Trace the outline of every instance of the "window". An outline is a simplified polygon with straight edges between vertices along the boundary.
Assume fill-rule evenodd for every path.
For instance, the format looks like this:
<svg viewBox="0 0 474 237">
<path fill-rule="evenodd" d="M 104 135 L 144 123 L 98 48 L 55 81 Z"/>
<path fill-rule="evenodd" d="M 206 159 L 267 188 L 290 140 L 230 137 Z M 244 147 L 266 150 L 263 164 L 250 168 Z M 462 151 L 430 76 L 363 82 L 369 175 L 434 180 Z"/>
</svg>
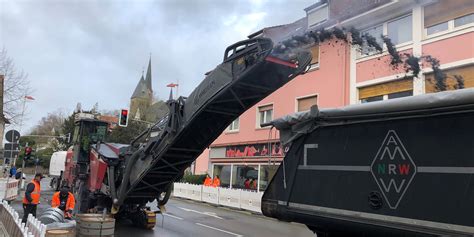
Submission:
<svg viewBox="0 0 474 237">
<path fill-rule="evenodd" d="M 273 105 L 268 105 L 264 106 L 258 107 L 258 115 L 259 127 L 261 127 L 261 125 L 265 123 L 269 123 L 273 118 Z"/>
<path fill-rule="evenodd" d="M 457 27 L 471 23 L 473 23 L 474 21 L 474 14 L 470 14 L 468 15 L 467 15 L 454 19 L 454 26 Z"/>
<path fill-rule="evenodd" d="M 312 106 L 317 104 L 317 97 L 315 94 L 314 96 L 310 96 L 302 98 L 297 99 L 297 112 L 305 111 L 310 110 L 310 109 Z"/>
<path fill-rule="evenodd" d="M 328 6 L 329 5 L 325 4 L 321 6 L 320 6 L 314 10 L 311 10 L 307 12 L 308 24 L 310 27 L 315 26 L 321 23 L 322 23 L 328 19 L 328 15 L 329 11 Z"/>
<path fill-rule="evenodd" d="M 312 46 L 310 49 L 312 56 L 312 60 L 310 65 L 310 69 L 317 68 L 319 65 L 319 45 L 314 45 L 316 46 Z"/>
<path fill-rule="evenodd" d="M 403 43 L 408 42 L 412 40 L 412 17 L 413 16 L 409 15 L 393 21 L 387 23 L 387 34 L 388 36 L 391 40 L 394 45 L 397 45 Z"/>
<path fill-rule="evenodd" d="M 459 84 L 458 79 L 461 79 L 462 83 L 462 87 L 466 88 L 470 88 L 474 87 L 474 65 L 468 65 L 470 66 L 465 66 L 447 70 L 443 70 L 447 77 L 445 83 L 448 90 L 461 89 Z M 433 73 L 425 74 L 425 89 L 426 93 L 430 93 L 437 92 L 435 79 Z"/>
<path fill-rule="evenodd" d="M 405 97 L 412 96 L 413 94 L 413 90 L 408 90 L 410 91 L 405 91 L 392 93 L 387 95 L 388 99 L 392 99 Z"/>
<path fill-rule="evenodd" d="M 426 35 L 431 35 L 440 32 L 448 31 L 461 26 L 474 22 L 474 1 L 470 0 L 457 0 L 455 1 L 439 1 L 433 4 L 427 5 L 424 9 L 424 26 L 426 30 Z"/>
<path fill-rule="evenodd" d="M 427 33 L 427 35 L 429 35 L 444 31 L 448 30 L 449 24 L 448 26 L 448 22 L 445 22 L 441 23 L 431 26 L 426 29 Z"/>
<path fill-rule="evenodd" d="M 383 35 L 383 25 L 378 25 L 360 32 L 362 37 L 363 36 L 367 34 L 375 38 L 378 44 L 381 45 L 383 44 L 383 41 L 381 36 Z M 375 49 L 371 47 L 368 47 L 364 41 L 364 45 L 362 47 L 362 54 L 364 55 L 368 55 L 376 53 Z"/>
<path fill-rule="evenodd" d="M 268 185 L 274 176 L 277 171 L 278 167 L 278 165 L 261 165 L 260 168 L 260 184 L 259 191 L 265 191 L 268 186 Z"/>
<path fill-rule="evenodd" d="M 246 189 L 255 190 L 257 189 L 258 175 L 258 166 L 235 165 L 234 165 L 233 167 L 232 178 L 232 188 Z"/>
<path fill-rule="evenodd" d="M 239 129 L 239 118 L 235 119 L 230 125 L 229 124 L 228 131 L 238 131 Z"/>
<path fill-rule="evenodd" d="M 361 103 L 365 103 L 378 101 L 382 101 L 384 99 L 383 95 L 379 95 L 381 96 L 366 97 L 368 98 L 361 99 Z"/>
<path fill-rule="evenodd" d="M 375 85 L 359 88 L 359 100 L 363 103 L 378 101 L 409 96 L 413 95 L 413 81 L 412 77 L 407 79 L 403 79 Z"/>
<path fill-rule="evenodd" d="M 230 187 L 230 181 L 231 169 L 231 165 L 214 165 L 213 172 L 213 178 L 217 176 L 215 175 L 219 176 L 220 182 L 221 183 L 220 187 Z"/>
</svg>

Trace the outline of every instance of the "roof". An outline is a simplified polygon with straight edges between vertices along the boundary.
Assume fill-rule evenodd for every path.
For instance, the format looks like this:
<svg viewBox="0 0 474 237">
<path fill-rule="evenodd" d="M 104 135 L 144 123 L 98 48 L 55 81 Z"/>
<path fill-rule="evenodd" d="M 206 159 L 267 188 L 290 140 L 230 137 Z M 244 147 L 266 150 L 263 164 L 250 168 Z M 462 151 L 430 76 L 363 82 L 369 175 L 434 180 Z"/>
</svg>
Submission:
<svg viewBox="0 0 474 237">
<path fill-rule="evenodd" d="M 139 81 L 131 97 L 132 99 L 135 98 L 148 98 L 149 94 L 148 94 L 149 92 L 145 81 L 142 74 L 142 76 Z"/>
<path fill-rule="evenodd" d="M 300 35 L 304 34 L 307 28 L 307 19 L 308 18 L 304 17 L 290 24 L 280 25 L 269 27 L 264 28 L 248 36 L 248 38 L 252 38 L 260 36 L 271 39 L 275 43 L 281 42 L 295 35 Z"/>
<path fill-rule="evenodd" d="M 6 124 L 10 124 L 10 120 L 6 118 L 4 114 L 3 114 L 1 115 L 0 116 L 0 120 L 1 120 Z"/>
<path fill-rule="evenodd" d="M 117 124 L 118 122 L 118 116 L 108 115 L 100 115 L 98 119 L 102 121 L 109 122 L 107 123 L 113 124 Z"/>
<path fill-rule="evenodd" d="M 151 92 L 153 91 L 152 88 L 152 83 L 151 66 L 151 57 L 150 57 L 148 66 L 146 75 L 145 80 L 146 86 Z"/>
</svg>

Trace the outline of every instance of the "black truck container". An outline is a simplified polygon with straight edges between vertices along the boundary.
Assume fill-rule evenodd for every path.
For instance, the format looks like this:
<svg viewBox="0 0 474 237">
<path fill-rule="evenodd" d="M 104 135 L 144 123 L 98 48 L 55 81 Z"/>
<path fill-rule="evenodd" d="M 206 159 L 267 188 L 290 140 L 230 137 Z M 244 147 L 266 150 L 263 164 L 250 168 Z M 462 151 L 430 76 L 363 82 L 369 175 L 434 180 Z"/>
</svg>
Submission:
<svg viewBox="0 0 474 237">
<path fill-rule="evenodd" d="M 262 210 L 264 215 L 282 220 L 303 223 L 320 236 L 474 236 L 474 89 L 463 89 L 451 92 L 444 92 L 349 106 L 344 108 L 319 110 L 314 106 L 311 111 L 298 113 L 275 120 L 270 123 L 280 130 L 282 142 L 290 146 L 283 161 L 262 198 Z"/>
</svg>

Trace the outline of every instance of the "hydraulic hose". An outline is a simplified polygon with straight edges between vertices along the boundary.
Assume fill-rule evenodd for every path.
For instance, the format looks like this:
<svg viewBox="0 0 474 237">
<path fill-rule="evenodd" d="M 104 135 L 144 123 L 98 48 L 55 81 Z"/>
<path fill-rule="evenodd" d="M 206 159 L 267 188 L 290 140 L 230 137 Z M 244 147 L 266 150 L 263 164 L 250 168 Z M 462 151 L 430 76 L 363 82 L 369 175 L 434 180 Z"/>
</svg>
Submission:
<svg viewBox="0 0 474 237">
<path fill-rule="evenodd" d="M 113 203 L 117 202 L 117 196 L 115 184 L 115 166 L 110 166 L 108 172 L 108 182 L 110 189 L 110 191 Z"/>
</svg>

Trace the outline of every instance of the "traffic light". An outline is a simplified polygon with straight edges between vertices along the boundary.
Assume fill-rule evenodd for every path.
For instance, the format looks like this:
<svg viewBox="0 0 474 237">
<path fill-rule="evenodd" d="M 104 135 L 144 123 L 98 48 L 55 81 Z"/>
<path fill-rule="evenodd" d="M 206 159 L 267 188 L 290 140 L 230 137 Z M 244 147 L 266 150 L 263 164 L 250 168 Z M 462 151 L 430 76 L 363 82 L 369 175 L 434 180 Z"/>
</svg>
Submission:
<svg viewBox="0 0 474 237">
<path fill-rule="evenodd" d="M 32 148 L 30 147 L 26 147 L 25 150 L 25 160 L 29 160 L 31 158 Z"/>
<path fill-rule="evenodd" d="M 126 109 L 122 109 L 119 117 L 119 124 L 117 125 L 124 127 L 126 127 L 128 124 L 128 110 Z"/>
</svg>

